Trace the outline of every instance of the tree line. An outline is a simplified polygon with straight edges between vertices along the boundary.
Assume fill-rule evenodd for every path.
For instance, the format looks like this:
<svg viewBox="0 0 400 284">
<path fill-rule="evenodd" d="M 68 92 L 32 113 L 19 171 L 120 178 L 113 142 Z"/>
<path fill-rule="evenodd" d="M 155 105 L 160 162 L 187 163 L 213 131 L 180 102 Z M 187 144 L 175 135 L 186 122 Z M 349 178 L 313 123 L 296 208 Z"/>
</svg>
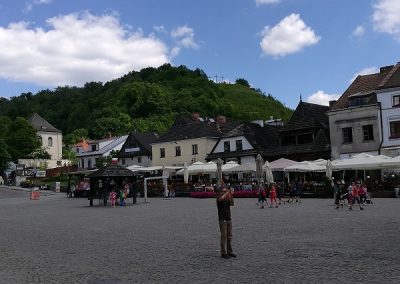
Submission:
<svg viewBox="0 0 400 284">
<path fill-rule="evenodd" d="M 36 112 L 54 126 L 63 132 L 66 158 L 69 154 L 68 147 L 82 138 L 100 139 L 110 134 L 116 136 L 127 134 L 131 131 L 152 131 L 162 134 L 171 126 L 178 115 L 199 112 L 202 116 L 213 117 L 220 115 L 224 115 L 229 118 L 245 121 L 260 119 L 268 119 L 271 115 L 287 120 L 291 117 L 292 111 L 270 95 L 266 95 L 259 89 L 252 88 L 246 80 L 242 78 L 237 79 L 235 84 L 217 83 L 210 81 L 207 75 L 200 69 L 191 70 L 184 66 L 173 67 L 169 63 L 156 68 L 146 68 L 139 71 L 133 71 L 117 79 L 105 83 L 99 82 L 88 82 L 82 87 L 61 86 L 51 90 L 43 90 L 34 95 L 30 92 L 8 99 L 0 98 L 0 108 L 1 124 L 0 134 L 0 160 L 9 159 L 24 158 L 34 154 L 44 155 L 33 140 L 37 140 L 36 135 L 32 135 L 32 129 L 25 125 L 21 137 L 17 137 L 16 128 L 21 124 L 23 119 L 27 119 Z M 21 141 L 24 145 L 14 142 L 24 137 L 31 143 L 29 147 Z"/>
</svg>

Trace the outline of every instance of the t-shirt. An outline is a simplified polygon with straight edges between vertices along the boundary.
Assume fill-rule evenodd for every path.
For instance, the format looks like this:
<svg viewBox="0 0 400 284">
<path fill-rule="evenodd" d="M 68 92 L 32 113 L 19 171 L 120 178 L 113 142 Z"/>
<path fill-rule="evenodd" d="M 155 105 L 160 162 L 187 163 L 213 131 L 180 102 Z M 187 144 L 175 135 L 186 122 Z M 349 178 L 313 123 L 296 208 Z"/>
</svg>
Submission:
<svg viewBox="0 0 400 284">
<path fill-rule="evenodd" d="M 219 218 L 220 221 L 230 221 L 231 219 L 230 205 L 230 201 L 226 199 L 220 200 L 217 199 L 218 218 Z"/>
</svg>

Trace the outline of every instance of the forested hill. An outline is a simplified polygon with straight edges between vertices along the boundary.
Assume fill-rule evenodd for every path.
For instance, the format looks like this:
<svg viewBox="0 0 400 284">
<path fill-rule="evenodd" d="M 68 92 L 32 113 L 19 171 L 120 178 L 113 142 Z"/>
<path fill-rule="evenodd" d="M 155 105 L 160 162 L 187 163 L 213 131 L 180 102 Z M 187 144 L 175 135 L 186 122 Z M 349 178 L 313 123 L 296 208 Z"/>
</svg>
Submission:
<svg viewBox="0 0 400 284">
<path fill-rule="evenodd" d="M 260 119 L 267 119 L 271 116 L 288 120 L 293 112 L 271 96 L 265 96 L 261 90 L 250 88 L 245 79 L 237 80 L 236 84 L 215 83 L 209 80 L 207 75 L 201 69 L 191 70 L 184 66 L 174 67 L 167 64 L 157 68 L 147 68 L 137 72 L 131 72 L 120 78 L 106 83 L 96 82 L 86 83 L 83 88 L 73 87 L 59 87 L 54 90 L 43 90 L 34 95 L 30 93 L 24 93 L 9 100 L 0 98 L 0 116 L 6 116 L 13 120 L 18 116 L 28 118 L 35 112 L 44 118 L 66 135 L 77 129 L 87 129 L 90 138 L 99 138 L 108 133 L 115 135 L 125 134 L 134 129 L 138 131 L 153 131 L 162 133 L 171 125 L 178 114 L 198 112 L 203 116 L 212 117 L 219 115 L 224 115 L 230 118 L 245 121 Z"/>
</svg>

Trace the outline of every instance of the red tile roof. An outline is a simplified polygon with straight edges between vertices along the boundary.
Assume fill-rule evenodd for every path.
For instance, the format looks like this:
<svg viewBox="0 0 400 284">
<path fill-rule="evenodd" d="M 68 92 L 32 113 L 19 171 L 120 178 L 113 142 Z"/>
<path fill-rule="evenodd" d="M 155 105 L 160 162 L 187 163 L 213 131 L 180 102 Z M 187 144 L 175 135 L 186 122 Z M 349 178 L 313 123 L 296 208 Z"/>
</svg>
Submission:
<svg viewBox="0 0 400 284">
<path fill-rule="evenodd" d="M 367 75 L 359 75 L 331 108 L 332 111 L 337 110 L 344 109 L 349 107 L 349 97 L 355 94 L 360 93 L 368 94 L 369 93 L 374 93 L 378 89 L 383 89 L 398 86 L 400 86 L 400 63 L 396 63 L 398 64 L 379 68 L 381 72 Z M 376 102 L 376 100 L 371 100 L 370 103 Z"/>
</svg>

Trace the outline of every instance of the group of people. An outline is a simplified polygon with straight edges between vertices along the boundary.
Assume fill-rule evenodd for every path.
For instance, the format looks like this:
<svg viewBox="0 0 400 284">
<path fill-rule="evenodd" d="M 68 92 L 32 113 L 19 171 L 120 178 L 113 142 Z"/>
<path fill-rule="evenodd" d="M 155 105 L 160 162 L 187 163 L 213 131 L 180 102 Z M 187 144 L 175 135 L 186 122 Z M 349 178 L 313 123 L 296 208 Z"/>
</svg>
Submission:
<svg viewBox="0 0 400 284">
<path fill-rule="evenodd" d="M 272 183 L 265 186 L 261 185 L 259 186 L 258 197 L 257 195 L 258 200 L 257 205 L 260 205 L 261 210 L 266 207 L 264 206 L 268 206 L 268 197 L 270 200 L 270 208 L 274 207 L 277 208 L 282 204 L 288 203 L 297 202 L 301 203 L 301 198 L 303 190 L 302 189 L 302 185 L 301 181 L 297 181 L 289 184 L 289 196 L 288 200 L 282 200 L 285 193 L 285 185 L 283 182 L 277 183 Z"/>
<path fill-rule="evenodd" d="M 364 210 L 363 206 L 368 198 L 369 198 L 365 184 L 361 183 L 352 182 L 347 188 L 346 192 L 344 192 L 344 183 L 339 183 L 336 181 L 334 181 L 335 202 L 336 206 L 335 208 L 337 209 L 344 206 L 344 201 L 348 200 L 347 201 L 349 206 L 349 210 L 352 210 L 354 204 L 357 202 L 358 206 L 359 206 L 360 210 Z"/>
<path fill-rule="evenodd" d="M 117 192 L 115 188 L 113 188 L 109 195 L 109 198 L 111 202 L 111 206 L 114 208 L 115 208 L 117 199 L 119 199 L 119 206 L 122 207 L 126 207 L 126 202 L 129 192 L 129 185 L 127 184 L 125 184 L 123 188 L 119 189 L 118 192 Z"/>
</svg>

